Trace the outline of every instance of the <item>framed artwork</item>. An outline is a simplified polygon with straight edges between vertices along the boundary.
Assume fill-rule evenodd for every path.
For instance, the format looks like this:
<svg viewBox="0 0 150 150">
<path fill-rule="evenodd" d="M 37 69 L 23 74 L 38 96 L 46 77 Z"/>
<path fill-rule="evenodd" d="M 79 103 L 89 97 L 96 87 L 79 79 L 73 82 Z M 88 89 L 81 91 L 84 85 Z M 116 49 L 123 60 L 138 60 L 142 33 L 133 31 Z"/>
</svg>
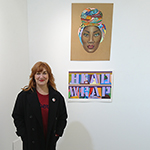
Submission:
<svg viewBox="0 0 150 150">
<path fill-rule="evenodd" d="M 91 71 L 93 72 L 85 71 L 69 71 L 68 76 L 68 95 L 69 101 L 90 101 L 109 102 L 113 101 L 112 100 L 112 80 L 113 82 L 112 75 L 112 71 Z"/>
<path fill-rule="evenodd" d="M 108 60 L 109 62 L 110 58 L 111 40 L 112 26 L 113 4 L 114 3 L 72 3 L 72 8 L 71 37 L 71 60 L 74 61 L 87 61 Z"/>
</svg>

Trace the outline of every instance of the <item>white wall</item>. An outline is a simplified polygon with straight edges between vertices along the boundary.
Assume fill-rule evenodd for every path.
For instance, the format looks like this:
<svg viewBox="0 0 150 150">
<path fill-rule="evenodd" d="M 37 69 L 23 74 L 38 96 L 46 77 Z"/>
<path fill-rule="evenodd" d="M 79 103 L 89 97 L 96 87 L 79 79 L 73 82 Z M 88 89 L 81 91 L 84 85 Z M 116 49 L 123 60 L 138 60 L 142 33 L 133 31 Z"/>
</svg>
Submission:
<svg viewBox="0 0 150 150">
<path fill-rule="evenodd" d="M 0 71 L 0 107 L 0 150 L 12 150 L 12 142 L 16 140 L 18 138 L 15 134 L 15 130 L 14 125 L 13 125 L 11 116 L 12 110 L 16 97 L 17 93 L 21 90 L 21 86 L 22 87 L 28 83 L 29 67 L 29 53 L 28 48 L 27 25 L 27 8 L 26 1 L 24 0 L 0 0 Z"/>
<path fill-rule="evenodd" d="M 150 116 L 149 118 L 150 111 L 149 107 L 150 103 L 149 98 L 149 76 L 150 72 L 149 65 L 150 61 L 149 57 L 150 53 L 149 49 L 150 45 L 149 38 L 150 32 L 149 28 L 150 24 L 149 17 L 150 9 L 149 11 L 150 0 L 120 0 L 122 1 L 115 0 L 111 1 L 97 0 L 92 1 L 90 0 L 69 0 L 65 1 L 61 0 L 28 0 L 28 18 L 30 63 L 30 68 L 37 60 L 42 60 L 48 62 L 53 69 L 58 89 L 63 93 L 67 100 L 67 78 L 69 70 L 89 70 L 87 71 L 96 70 L 114 70 L 114 78 L 113 103 L 67 103 L 69 118 L 69 122 L 64 136 L 58 144 L 58 150 L 136 150 L 150 150 L 150 145 L 149 141 L 150 137 Z M 71 3 L 98 3 L 107 2 L 114 3 L 113 26 L 112 36 L 111 59 L 110 61 L 94 61 L 88 62 L 84 61 L 78 62 L 74 61 L 70 61 L 70 48 L 71 26 Z"/>
</svg>

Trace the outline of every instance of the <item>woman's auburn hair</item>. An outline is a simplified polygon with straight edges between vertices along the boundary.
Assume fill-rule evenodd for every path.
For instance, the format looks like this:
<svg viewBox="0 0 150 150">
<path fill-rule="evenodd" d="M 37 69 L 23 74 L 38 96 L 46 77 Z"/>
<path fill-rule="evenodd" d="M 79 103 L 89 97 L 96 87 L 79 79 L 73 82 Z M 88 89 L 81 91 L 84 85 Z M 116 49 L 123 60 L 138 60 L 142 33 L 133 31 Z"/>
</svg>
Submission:
<svg viewBox="0 0 150 150">
<path fill-rule="evenodd" d="M 48 73 L 49 79 L 47 84 L 51 86 L 56 90 L 56 85 L 54 81 L 55 81 L 55 80 L 50 67 L 46 62 L 42 62 L 40 61 L 38 62 L 32 67 L 30 77 L 29 85 L 24 87 L 22 90 L 27 91 L 32 90 L 33 92 L 33 88 L 36 88 L 36 83 L 34 77 L 37 72 L 40 72 L 44 70 L 42 69 L 46 69 L 47 73 Z"/>
</svg>

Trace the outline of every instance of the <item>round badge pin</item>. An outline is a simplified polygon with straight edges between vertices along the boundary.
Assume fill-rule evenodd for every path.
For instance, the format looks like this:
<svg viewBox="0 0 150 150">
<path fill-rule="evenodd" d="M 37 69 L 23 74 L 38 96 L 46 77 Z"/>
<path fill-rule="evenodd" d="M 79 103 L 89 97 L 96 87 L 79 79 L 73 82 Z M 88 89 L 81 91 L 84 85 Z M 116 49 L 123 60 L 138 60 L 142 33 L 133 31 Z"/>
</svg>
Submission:
<svg viewBox="0 0 150 150">
<path fill-rule="evenodd" d="M 52 98 L 52 101 L 55 102 L 56 101 L 55 98 Z"/>
</svg>

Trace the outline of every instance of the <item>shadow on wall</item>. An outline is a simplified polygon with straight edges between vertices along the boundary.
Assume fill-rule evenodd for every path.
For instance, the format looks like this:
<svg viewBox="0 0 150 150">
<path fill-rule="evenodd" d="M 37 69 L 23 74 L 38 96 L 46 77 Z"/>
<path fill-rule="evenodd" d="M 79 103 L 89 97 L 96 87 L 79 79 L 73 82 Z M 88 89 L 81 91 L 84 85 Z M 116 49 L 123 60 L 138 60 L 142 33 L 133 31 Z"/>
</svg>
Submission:
<svg viewBox="0 0 150 150">
<path fill-rule="evenodd" d="M 57 146 L 58 150 L 95 150 L 93 149 L 92 140 L 86 128 L 79 122 L 73 122 L 69 124 L 68 124 L 66 129 L 65 132 L 63 139 L 59 141 Z"/>
</svg>

